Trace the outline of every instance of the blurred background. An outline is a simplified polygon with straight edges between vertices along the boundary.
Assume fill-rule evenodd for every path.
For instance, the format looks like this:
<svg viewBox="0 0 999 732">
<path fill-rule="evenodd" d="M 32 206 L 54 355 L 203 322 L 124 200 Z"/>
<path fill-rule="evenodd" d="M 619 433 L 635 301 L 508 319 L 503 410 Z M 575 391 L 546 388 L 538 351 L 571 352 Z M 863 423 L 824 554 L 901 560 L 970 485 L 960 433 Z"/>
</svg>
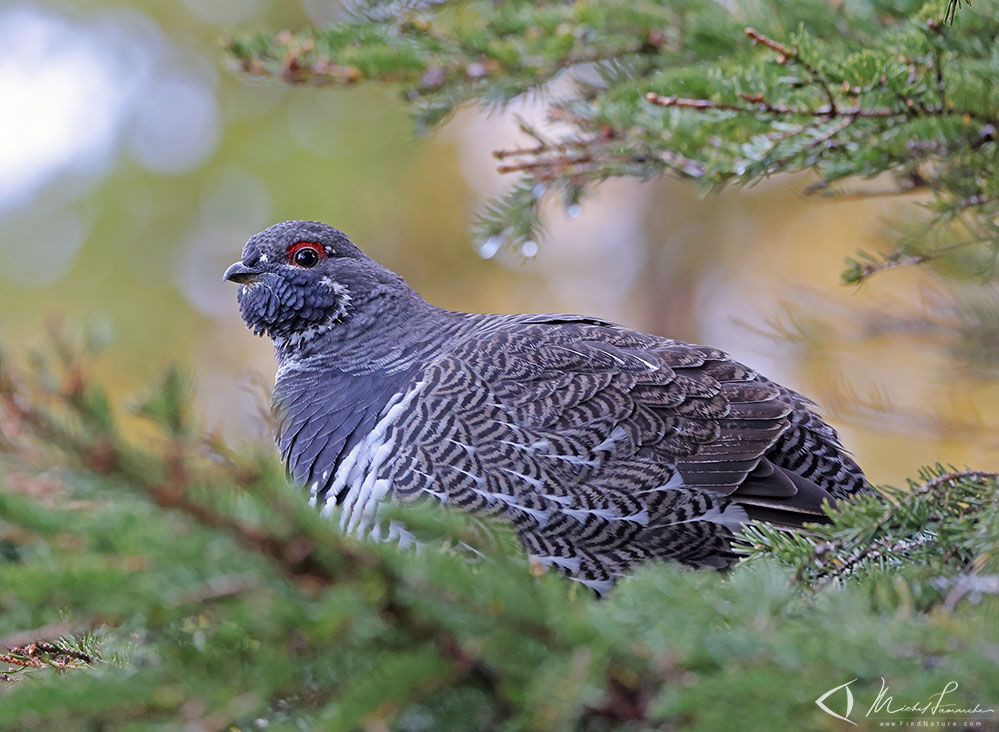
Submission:
<svg viewBox="0 0 999 732">
<path fill-rule="evenodd" d="M 271 347 L 244 329 L 235 305 L 235 287 L 220 280 L 248 237 L 271 223 L 290 218 L 321 219 L 342 229 L 367 252 L 400 273 L 433 304 L 462 310 L 579 312 L 598 315 L 639 329 L 721 347 L 749 365 L 817 400 L 874 481 L 899 483 L 924 463 L 937 460 L 985 468 L 999 464 L 999 376 L 992 360 L 970 357 L 951 324 L 971 307 L 944 277 L 917 270 L 889 271 L 858 290 L 838 285 L 843 256 L 884 247 L 919 210 L 914 197 L 827 203 L 801 197 L 809 178 L 779 178 L 759 187 L 700 198 L 691 186 L 671 180 L 608 183 L 579 210 L 551 210 L 548 235 L 534 256 L 474 249 L 466 232 L 480 206 L 514 180 L 496 174 L 491 150 L 521 144 L 512 112 L 540 120 L 542 108 L 522 105 L 499 116 L 466 109 L 430 139 L 414 139 L 403 103 L 388 90 L 370 87 L 339 91 L 249 84 L 225 71 L 217 40 L 229 29 L 297 28 L 343 18 L 341 3 L 318 0 L 192 0 L 0 2 L 0 340 L 17 352 L 43 339 L 46 323 L 58 317 L 103 317 L 116 338 L 100 369 L 113 394 L 127 397 L 174 361 L 194 373 L 201 419 L 237 440 L 260 434 L 259 405 L 274 373 Z"/>
</svg>

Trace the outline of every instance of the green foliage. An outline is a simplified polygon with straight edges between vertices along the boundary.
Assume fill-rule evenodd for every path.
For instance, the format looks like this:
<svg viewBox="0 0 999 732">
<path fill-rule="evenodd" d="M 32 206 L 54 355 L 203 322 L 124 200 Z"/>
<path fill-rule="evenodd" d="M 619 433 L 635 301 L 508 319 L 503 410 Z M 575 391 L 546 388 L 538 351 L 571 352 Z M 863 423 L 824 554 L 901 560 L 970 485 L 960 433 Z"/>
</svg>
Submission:
<svg viewBox="0 0 999 732">
<path fill-rule="evenodd" d="M 421 552 L 358 542 L 318 515 L 286 481 L 271 451 L 237 453 L 190 423 L 186 382 L 173 370 L 145 395 L 136 416 L 109 420 L 106 402 L 78 396 L 98 392 L 90 373 L 93 358 L 59 346 L 43 372 L 27 378 L 7 363 L 0 385 L 2 439 L 0 509 L 0 667 L 0 729 L 169 729 L 496 730 L 732 729 L 839 729 L 813 702 L 827 689 L 853 679 L 859 707 L 872 703 L 885 676 L 896 699 L 926 700 L 953 680 L 960 685 L 948 700 L 969 707 L 999 698 L 995 664 L 999 602 L 999 481 L 995 474 L 929 471 L 906 492 L 889 491 L 892 506 L 866 499 L 829 512 L 834 523 L 803 536 L 756 526 L 746 534 L 749 560 L 727 575 L 662 565 L 645 567 L 602 602 L 552 574 L 532 572 L 505 529 L 420 506 L 395 509 L 425 541 Z M 153 420 L 135 441 L 136 418 Z"/>
<path fill-rule="evenodd" d="M 104 329 L 52 329 L 50 343 L 20 369 L 0 359 L 0 730 L 60 729 L 605 730 L 843 729 L 813 702 L 829 689 L 853 679 L 861 729 L 877 724 L 862 717 L 886 678 L 898 703 L 927 702 L 950 682 L 960 682 L 948 701 L 966 708 L 999 702 L 999 479 L 995 474 L 933 467 L 903 490 L 884 489 L 889 503 L 862 499 L 829 511 L 831 523 L 794 535 L 756 524 L 745 532 L 746 561 L 727 574 L 690 572 L 670 565 L 645 566 L 602 601 L 527 563 L 505 527 L 417 506 L 395 509 L 424 542 L 418 553 L 344 537 L 288 484 L 270 446 L 235 450 L 192 422 L 189 377 L 176 367 L 122 410 L 93 375 L 94 360 L 109 339 Z M 475 232 L 485 250 L 539 240 L 544 198 L 557 196 L 572 212 L 595 185 L 610 177 L 677 174 L 707 189 L 801 169 L 818 172 L 817 195 L 928 192 L 927 221 L 886 256 L 857 256 L 843 278 L 856 283 L 887 267 L 935 261 L 950 272 L 988 273 L 996 256 L 996 29 L 994 4 L 876 0 L 720 3 L 628 2 L 368 0 L 355 8 L 355 20 L 331 29 L 230 39 L 226 50 L 239 71 L 292 83 L 343 86 L 369 80 L 397 86 L 412 105 L 419 130 L 428 132 L 464 103 L 497 107 L 527 93 L 542 96 L 562 132 L 552 137 L 522 122 L 531 146 L 497 153 L 502 169 L 522 178 L 482 216 Z M 970 308 L 981 334 L 957 344 L 985 363 L 996 327 L 987 302 Z M 894 181 L 888 190 L 843 188 L 880 174 Z"/>
<path fill-rule="evenodd" d="M 534 132 L 535 146 L 496 152 L 501 170 L 522 176 L 509 194 L 487 209 L 475 231 L 480 244 L 521 246 L 539 236 L 540 196 L 561 195 L 573 204 L 583 191 L 610 177 L 672 174 L 693 180 L 706 190 L 729 183 L 750 184 L 775 173 L 811 170 L 821 177 L 808 191 L 827 197 L 924 193 L 932 195 L 923 229 L 935 235 L 901 242 L 897 251 L 848 261 L 842 279 L 855 284 L 886 268 L 947 258 L 967 274 L 993 275 L 999 252 L 999 145 L 995 142 L 999 108 L 999 65 L 995 48 L 996 4 L 987 1 L 957 10 L 958 2 L 877 0 L 829 4 L 828 0 L 685 3 L 677 0 L 562 2 L 464 0 L 428 3 L 386 3 L 369 0 L 358 5 L 355 20 L 326 30 L 227 41 L 226 48 L 237 70 L 294 83 L 344 85 L 368 80 L 397 86 L 412 105 L 418 131 L 431 130 L 461 104 L 502 105 L 521 95 L 547 94 L 548 118 L 565 131 L 550 139 Z M 884 173 L 892 183 L 861 183 Z"/>
<path fill-rule="evenodd" d="M 999 575 L 999 494 L 995 491 L 996 474 L 979 471 L 956 471 L 939 465 L 922 470 L 919 483 L 910 481 L 908 490 L 882 489 L 889 502 L 871 497 L 858 498 L 829 513 L 831 523 L 814 527 L 808 536 L 783 532 L 763 523 L 747 527 L 744 549 L 751 559 L 775 557 L 796 568 L 796 581 L 810 592 L 848 577 L 856 581 L 867 581 L 876 594 L 887 591 L 881 578 L 903 575 L 908 601 L 923 609 L 943 601 L 948 605 L 956 604 L 970 588 L 979 585 L 978 575 Z"/>
</svg>

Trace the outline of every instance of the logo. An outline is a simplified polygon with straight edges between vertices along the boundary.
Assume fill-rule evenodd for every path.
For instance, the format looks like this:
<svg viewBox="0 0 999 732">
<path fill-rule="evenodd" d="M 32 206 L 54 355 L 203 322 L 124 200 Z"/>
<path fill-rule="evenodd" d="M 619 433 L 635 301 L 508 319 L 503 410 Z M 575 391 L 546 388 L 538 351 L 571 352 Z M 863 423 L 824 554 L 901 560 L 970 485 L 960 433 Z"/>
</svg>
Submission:
<svg viewBox="0 0 999 732">
<path fill-rule="evenodd" d="M 981 726 L 981 719 L 995 719 L 995 708 L 984 708 L 979 704 L 969 707 L 946 699 L 960 687 L 957 681 L 948 681 L 939 693 L 930 695 L 926 700 L 908 700 L 896 701 L 895 697 L 889 694 L 889 687 L 884 677 L 881 677 L 881 688 L 876 698 L 864 715 L 865 719 L 880 720 L 880 726 L 899 726 L 904 721 L 919 720 L 918 726 L 948 726 L 947 721 L 960 721 L 972 726 Z M 857 681 L 856 678 L 827 691 L 815 700 L 816 705 L 827 714 L 854 726 L 858 726 L 850 717 L 853 711 L 855 700 L 850 685 Z M 910 724 L 901 726 L 914 726 Z"/>
<path fill-rule="evenodd" d="M 852 725 L 857 726 L 855 722 L 851 721 L 849 717 L 853 709 L 854 703 L 854 698 L 852 692 L 848 686 L 858 679 L 853 680 L 829 690 L 816 700 L 816 704 L 826 713 L 834 717 L 847 722 Z M 845 690 L 846 700 L 845 714 L 841 715 L 829 708 L 825 703 L 826 700 L 840 690 Z"/>
</svg>

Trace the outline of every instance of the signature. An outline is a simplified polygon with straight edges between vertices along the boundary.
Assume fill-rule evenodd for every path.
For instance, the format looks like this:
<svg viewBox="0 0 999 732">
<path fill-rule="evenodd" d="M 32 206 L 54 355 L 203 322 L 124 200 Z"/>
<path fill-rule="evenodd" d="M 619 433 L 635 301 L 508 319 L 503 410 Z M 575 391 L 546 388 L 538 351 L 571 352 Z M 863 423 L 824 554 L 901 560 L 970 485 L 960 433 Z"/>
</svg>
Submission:
<svg viewBox="0 0 999 732">
<path fill-rule="evenodd" d="M 947 700 L 948 695 L 952 695 L 959 687 L 958 681 L 948 681 L 940 692 L 929 697 L 924 701 L 898 703 L 889 692 L 889 687 L 884 677 L 881 677 L 881 688 L 875 700 L 870 706 L 864 716 L 866 718 L 879 718 L 872 715 L 895 715 L 902 714 L 938 716 L 942 715 L 959 716 L 994 714 L 996 710 L 992 708 L 983 708 L 979 703 L 972 707 L 966 707 Z M 854 695 L 849 686 L 858 679 L 853 680 L 829 690 L 816 700 L 816 704 L 827 714 L 856 726 L 850 718 L 854 705 Z M 842 690 L 845 700 L 845 704 L 841 714 L 832 708 L 826 701 Z"/>
<path fill-rule="evenodd" d="M 989 708 L 984 710 L 978 703 L 972 708 L 961 707 L 945 702 L 945 697 L 958 689 L 959 685 L 956 681 L 949 681 L 938 694 L 933 695 L 924 703 L 903 704 L 899 706 L 894 706 L 894 698 L 888 695 L 889 688 L 884 678 L 881 677 L 882 687 L 875 701 L 868 710 L 865 716 L 869 718 L 874 713 L 896 714 L 901 713 L 912 713 L 936 715 L 941 714 L 965 715 L 994 713 L 995 709 Z"/>
</svg>

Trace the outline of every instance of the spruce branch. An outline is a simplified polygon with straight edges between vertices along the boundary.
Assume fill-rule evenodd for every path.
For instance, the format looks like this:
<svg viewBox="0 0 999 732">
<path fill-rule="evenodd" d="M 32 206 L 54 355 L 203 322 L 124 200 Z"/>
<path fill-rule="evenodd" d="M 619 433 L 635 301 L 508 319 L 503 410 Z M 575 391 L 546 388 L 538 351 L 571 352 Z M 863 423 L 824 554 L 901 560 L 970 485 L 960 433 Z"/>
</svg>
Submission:
<svg viewBox="0 0 999 732">
<path fill-rule="evenodd" d="M 545 103 L 548 118 L 566 132 L 497 154 L 500 172 L 524 177 L 509 193 L 488 207 L 474 231 L 479 249 L 493 253 L 500 232 L 499 246 L 521 246 L 544 231 L 539 201 L 522 194 L 525 188 L 579 200 L 606 179 L 618 177 L 650 178 L 666 174 L 696 181 L 702 188 L 750 184 L 773 174 L 806 171 L 819 174 L 822 186 L 891 174 L 900 194 L 922 189 L 934 197 L 924 221 L 931 226 L 948 226 L 961 211 L 980 226 L 977 241 L 997 240 L 990 227 L 999 212 L 995 191 L 997 102 L 993 92 L 994 60 L 990 53 L 994 21 L 984 9 L 968 8 L 955 24 L 956 0 L 912 12 L 880 6 L 874 13 L 847 5 L 832 23 L 825 0 L 810 0 L 780 23 L 752 5 L 733 8 L 714 3 L 696 6 L 664 0 L 641 6 L 610 0 L 579 5 L 517 0 L 497 5 L 480 0 L 439 3 L 389 3 L 373 0 L 358 3 L 355 21 L 326 30 L 226 39 L 227 53 L 241 73 L 299 83 L 341 86 L 366 81 L 391 85 L 412 105 L 419 130 L 428 131 L 465 103 L 495 109 L 524 94 Z M 918 265 L 959 255 L 944 250 L 937 256 L 899 256 L 889 266 Z M 845 274 L 848 282 L 865 274 L 855 268 Z M 990 244 L 967 247 L 985 256 Z M 546 93 L 554 80 L 559 80 L 558 95 Z M 800 28 L 789 40 L 786 27 Z"/>
<path fill-rule="evenodd" d="M 0 684 L 22 681 L 29 672 L 50 669 L 61 672 L 87 668 L 102 660 L 96 650 L 88 651 L 76 646 L 76 641 L 70 638 L 61 638 L 55 642 L 38 639 L 21 643 L 0 643 L 0 663 L 9 666 L 5 672 L 0 673 Z"/>
<path fill-rule="evenodd" d="M 0 560 L 0 583 L 22 591 L 0 593 L 0 604 L 22 620 L 3 629 L 4 723 L 69 730 L 108 724 L 186 724 L 208 729 L 267 725 L 303 728 L 558 728 L 586 730 L 624 724 L 644 731 L 711 723 L 720 703 L 726 720 L 746 707 L 744 697 L 716 699 L 717 688 L 735 689 L 747 677 L 782 688 L 795 679 L 823 685 L 830 670 L 881 664 L 888 653 L 898 688 L 916 688 L 927 679 L 927 660 L 947 646 L 933 673 L 974 675 L 989 662 L 985 611 L 995 600 L 989 579 L 999 573 L 999 482 L 992 473 L 936 468 L 922 475 L 911 495 L 888 490 L 894 512 L 880 500 L 843 501 L 811 535 L 748 526 L 752 558 L 725 575 L 651 565 L 623 581 L 607 601 L 595 602 L 549 577 L 533 577 L 514 552 L 489 553 L 473 566 L 431 544 L 413 554 L 344 537 L 288 486 L 272 461 L 234 451 L 190 422 L 190 390 L 166 377 L 139 402 L 162 407 L 138 411 L 159 426 L 158 437 L 133 444 L 119 419 L 95 419 L 79 412 L 106 410 L 100 400 L 78 397 L 97 389 L 87 364 L 66 349 L 51 368 L 43 363 L 27 375 L 6 361 L 0 381 L 0 425 L 21 466 L 58 475 L 66 495 L 87 494 L 88 508 L 0 491 L 0 521 L 21 527 L 43 551 L 27 551 L 15 562 Z M 414 531 L 430 527 L 430 515 L 406 506 Z M 787 714 L 800 718 L 811 709 L 811 692 Z M 815 629 L 837 627 L 835 643 L 818 642 Z M 439 536 L 471 537 L 445 521 Z M 927 611 L 944 606 L 958 622 Z M 843 602 L 852 607 L 849 623 L 841 623 Z M 11 684 L 27 672 L 38 684 Z M 22 631 L 35 616 L 50 622 Z M 885 611 L 899 619 L 886 627 Z M 793 570 L 802 570 L 795 593 Z"/>
<path fill-rule="evenodd" d="M 831 524 L 811 526 L 811 535 L 797 534 L 789 535 L 773 527 L 757 524 L 747 528 L 743 551 L 751 557 L 773 552 L 795 567 L 795 581 L 808 592 L 817 592 L 828 586 L 848 580 L 858 581 L 919 560 L 926 561 L 933 557 L 936 563 L 921 579 L 929 604 L 943 603 L 952 607 L 960 596 L 953 594 L 958 586 L 972 587 L 976 581 L 969 579 L 994 566 L 999 556 L 999 530 L 989 513 L 999 507 L 999 473 L 977 470 L 948 470 L 939 465 L 923 472 L 923 482 L 910 484 L 909 491 L 888 490 L 884 504 L 868 499 L 856 499 L 827 512 Z M 947 591 L 942 596 L 938 589 L 942 580 Z"/>
<path fill-rule="evenodd" d="M 449 671 L 429 679 L 412 693 L 422 695 L 465 678 L 490 689 L 500 704 L 506 703 L 496 684 L 497 674 L 444 625 L 416 614 L 410 604 L 402 600 L 399 587 L 407 582 L 394 566 L 372 552 L 363 550 L 314 514 L 297 495 L 285 490 L 265 490 L 268 512 L 284 518 L 293 530 L 281 532 L 261 525 L 252 526 L 214 501 L 198 496 L 197 487 L 212 482 L 213 469 L 205 468 L 201 454 L 209 443 L 185 439 L 188 429 L 175 415 L 186 414 L 190 390 L 177 388 L 176 370 L 170 370 L 166 379 L 147 398 L 157 409 L 139 408 L 139 413 L 161 422 L 170 435 L 159 470 L 148 469 L 158 460 L 151 454 L 137 455 L 108 422 L 102 431 L 75 431 L 43 406 L 44 399 L 23 399 L 24 387 L 9 373 L 0 385 L 0 413 L 17 420 L 21 434 L 56 446 L 71 460 L 130 491 L 136 491 L 163 509 L 179 512 L 198 523 L 232 536 L 244 549 L 273 561 L 289 580 L 313 592 L 363 577 L 382 585 L 385 595 L 374 611 L 416 642 L 431 643 L 450 664 Z M 0 660 L 18 668 L 69 667 L 75 661 L 91 664 L 95 659 L 91 654 L 48 642 L 35 640 L 13 646 Z M 56 347 L 66 374 L 64 390 L 52 396 L 66 402 L 79 420 L 87 423 L 93 405 L 78 398 L 87 391 L 90 379 L 60 334 Z M 201 605 L 257 589 L 260 581 L 251 575 L 217 577 L 189 589 L 172 603 L 176 606 Z M 242 476 L 263 490 L 262 476 L 239 471 Z M 228 462 L 234 456 L 228 451 L 219 452 L 213 443 L 212 452 Z M 26 633 L 17 633 L 4 640 L 21 641 Z M 225 462 L 231 470 L 238 464 Z"/>
</svg>

